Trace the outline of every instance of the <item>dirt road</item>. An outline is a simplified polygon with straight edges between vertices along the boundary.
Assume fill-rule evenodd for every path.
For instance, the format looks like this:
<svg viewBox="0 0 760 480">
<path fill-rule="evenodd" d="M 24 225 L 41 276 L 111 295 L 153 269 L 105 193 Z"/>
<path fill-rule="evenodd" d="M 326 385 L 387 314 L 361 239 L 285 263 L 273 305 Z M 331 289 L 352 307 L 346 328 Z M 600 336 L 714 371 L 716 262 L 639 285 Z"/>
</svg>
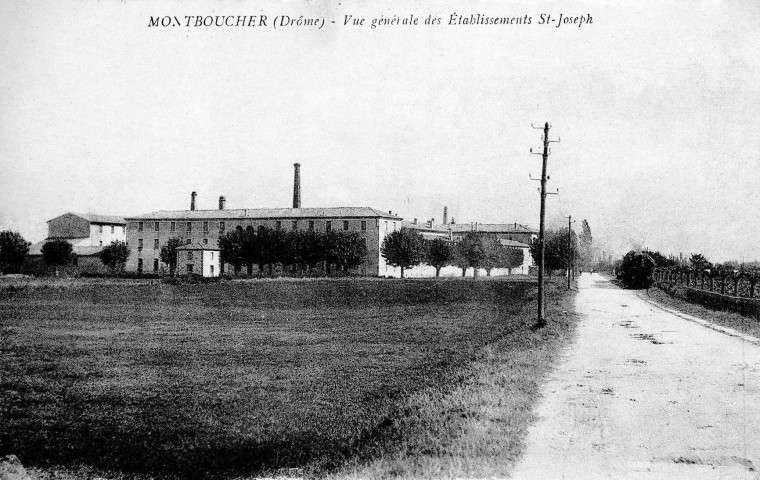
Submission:
<svg viewBox="0 0 760 480">
<path fill-rule="evenodd" d="M 719 332 L 664 310 L 645 301 L 645 294 L 618 289 L 598 275 L 580 276 L 576 309 L 585 316 L 578 328 L 578 337 L 542 390 L 543 397 L 537 408 L 538 420 L 529 432 L 525 454 L 513 473 L 513 479 L 735 479 L 760 479 L 760 431 L 760 346 L 755 339 Z"/>
</svg>

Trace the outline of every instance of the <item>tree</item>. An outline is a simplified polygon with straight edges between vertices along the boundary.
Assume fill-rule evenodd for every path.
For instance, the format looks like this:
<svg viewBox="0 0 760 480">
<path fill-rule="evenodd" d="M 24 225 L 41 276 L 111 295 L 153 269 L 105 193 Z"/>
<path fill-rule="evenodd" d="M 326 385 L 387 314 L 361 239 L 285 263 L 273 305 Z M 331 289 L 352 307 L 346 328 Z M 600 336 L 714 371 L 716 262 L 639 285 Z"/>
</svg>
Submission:
<svg viewBox="0 0 760 480">
<path fill-rule="evenodd" d="M 625 288 L 634 289 L 638 289 L 649 288 L 653 283 L 653 275 L 656 264 L 654 260 L 648 255 L 642 252 L 637 252 L 632 250 L 625 255 L 620 265 L 617 278 Z"/>
<path fill-rule="evenodd" d="M 483 266 L 486 255 L 483 245 L 481 234 L 474 232 L 468 232 L 460 242 L 456 244 L 454 251 L 454 264 L 462 269 L 462 278 L 466 275 L 467 268 L 472 267 L 475 269 L 474 275 L 477 275 L 477 269 Z"/>
<path fill-rule="evenodd" d="M 396 266 L 401 268 L 401 277 L 404 278 L 404 272 L 406 268 L 410 268 L 417 265 L 422 261 L 424 250 L 422 236 L 417 232 L 410 229 L 402 228 L 386 236 L 381 246 L 381 254 L 389 265 Z"/>
<path fill-rule="evenodd" d="M 486 269 L 487 276 L 490 276 L 492 269 L 500 266 L 502 251 L 504 248 L 497 237 L 493 235 L 483 235 L 481 239 L 484 255 L 482 262 L 482 267 Z"/>
<path fill-rule="evenodd" d="M 345 270 L 359 267 L 365 260 L 368 253 L 368 250 L 365 239 L 355 232 L 347 232 L 342 235 L 343 239 L 341 253 L 341 264 Z"/>
<path fill-rule="evenodd" d="M 180 238 L 172 238 L 168 240 L 166 245 L 162 246 L 159 255 L 161 262 L 169 266 L 171 274 L 174 275 L 177 265 L 177 248 L 184 244 Z"/>
<path fill-rule="evenodd" d="M 425 253 L 424 262 L 434 267 L 436 271 L 436 277 L 439 277 L 441 268 L 451 264 L 453 254 L 453 250 L 450 244 L 441 238 L 437 238 L 427 243 Z"/>
<path fill-rule="evenodd" d="M 698 270 L 702 270 L 707 269 L 712 267 L 712 264 L 701 254 L 692 254 L 689 261 L 690 261 L 692 268 Z"/>
<path fill-rule="evenodd" d="M 218 245 L 220 249 L 220 261 L 222 264 L 227 263 L 233 265 L 235 275 L 239 273 L 243 263 L 242 251 L 245 240 L 245 234 L 242 230 L 234 230 L 229 232 L 225 235 L 220 237 L 218 241 Z"/>
<path fill-rule="evenodd" d="M 0 273 L 6 274 L 9 273 L 20 273 L 23 265 L 28 254 L 30 243 L 25 240 L 19 233 L 8 230 L 0 232 Z"/>
<path fill-rule="evenodd" d="M 99 254 L 100 261 L 113 272 L 123 271 L 125 265 L 130 254 L 130 250 L 124 242 L 114 241 L 111 244 L 103 248 Z"/>
<path fill-rule="evenodd" d="M 577 237 L 575 232 L 571 231 L 571 241 L 568 249 L 568 233 L 567 229 L 559 229 L 557 230 L 546 230 L 545 235 L 544 269 L 550 277 L 553 270 L 565 269 L 568 265 L 571 257 L 577 250 Z M 534 239 L 530 247 L 530 253 L 538 265 L 540 244 L 538 239 Z"/>
<path fill-rule="evenodd" d="M 652 258 L 656 265 L 656 267 L 671 267 L 676 265 L 678 263 L 674 259 L 666 257 L 658 251 L 646 251 L 642 252 L 646 254 Z"/>
<path fill-rule="evenodd" d="M 585 218 L 582 222 L 582 232 L 579 237 L 578 253 L 577 264 L 582 271 L 590 270 L 594 261 L 594 250 L 593 239 L 588 221 Z"/>
<path fill-rule="evenodd" d="M 512 269 L 520 267 L 524 261 L 524 255 L 522 250 L 518 248 L 503 248 L 501 252 L 500 260 L 499 265 L 502 268 L 508 268 L 510 276 L 512 273 Z"/>
<path fill-rule="evenodd" d="M 42 247 L 41 251 L 44 262 L 49 266 L 55 267 L 55 275 L 58 276 L 58 267 L 69 265 L 73 257 L 73 247 L 69 242 L 59 239 L 55 239 L 46 242 Z"/>
</svg>

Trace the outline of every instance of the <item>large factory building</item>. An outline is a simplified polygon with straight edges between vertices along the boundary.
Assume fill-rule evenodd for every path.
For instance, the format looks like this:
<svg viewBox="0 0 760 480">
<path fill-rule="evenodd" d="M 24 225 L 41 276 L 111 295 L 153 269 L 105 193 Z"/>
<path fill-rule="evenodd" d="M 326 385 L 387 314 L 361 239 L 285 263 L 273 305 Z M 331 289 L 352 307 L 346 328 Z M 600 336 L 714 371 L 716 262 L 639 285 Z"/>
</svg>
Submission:
<svg viewBox="0 0 760 480">
<path fill-rule="evenodd" d="M 386 235 L 402 227 L 402 219 L 393 214 L 366 207 L 302 208 L 300 204 L 300 164 L 295 164 L 293 208 L 227 209 L 225 197 L 219 197 L 218 210 L 196 210 L 197 194 L 192 192 L 190 210 L 168 211 L 159 211 L 127 218 L 127 243 L 131 251 L 126 267 L 129 271 L 158 272 L 162 266 L 159 256 L 161 248 L 172 238 L 180 238 L 187 244 L 217 249 L 219 237 L 235 229 L 255 230 L 260 226 L 287 231 L 291 230 L 342 231 L 356 232 L 366 240 L 368 252 L 367 258 L 355 273 L 374 276 L 400 276 L 400 269 L 387 265 L 380 253 L 380 247 Z M 224 271 L 231 271 L 231 265 L 223 265 Z"/>
</svg>

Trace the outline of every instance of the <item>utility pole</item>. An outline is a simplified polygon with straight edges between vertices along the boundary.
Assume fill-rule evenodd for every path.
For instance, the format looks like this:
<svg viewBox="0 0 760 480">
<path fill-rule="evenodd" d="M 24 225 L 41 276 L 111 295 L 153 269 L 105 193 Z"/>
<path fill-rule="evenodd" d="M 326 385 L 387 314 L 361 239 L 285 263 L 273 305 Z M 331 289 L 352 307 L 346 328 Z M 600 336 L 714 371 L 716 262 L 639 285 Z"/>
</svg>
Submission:
<svg viewBox="0 0 760 480">
<path fill-rule="evenodd" d="M 545 243 L 544 239 L 545 227 L 545 203 L 546 199 L 547 163 L 550 152 L 549 145 L 549 132 L 550 126 L 547 121 L 543 128 L 542 172 L 541 178 L 540 197 L 539 249 L 538 289 L 538 307 L 536 328 L 543 328 L 547 323 L 544 314 L 544 269 Z M 534 153 L 531 148 L 530 152 L 537 155 L 540 153 Z M 532 127 L 535 129 L 540 129 L 540 127 Z"/>
<path fill-rule="evenodd" d="M 568 215 L 568 228 L 567 249 L 567 289 L 570 290 L 571 288 L 570 281 L 571 283 L 572 259 L 572 248 L 571 225 L 572 223 L 576 223 L 572 219 L 572 215 Z"/>
</svg>

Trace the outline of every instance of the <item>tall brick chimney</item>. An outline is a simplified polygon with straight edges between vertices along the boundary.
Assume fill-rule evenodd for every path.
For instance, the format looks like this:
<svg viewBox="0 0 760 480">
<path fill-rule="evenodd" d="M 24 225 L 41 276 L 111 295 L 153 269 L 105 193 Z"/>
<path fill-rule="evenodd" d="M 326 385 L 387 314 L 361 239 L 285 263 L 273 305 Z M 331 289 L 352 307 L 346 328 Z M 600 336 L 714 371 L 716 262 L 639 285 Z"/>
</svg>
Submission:
<svg viewBox="0 0 760 480">
<path fill-rule="evenodd" d="M 194 190 L 191 194 L 191 201 L 190 210 L 195 210 L 196 208 L 196 200 L 197 194 Z"/>
<path fill-rule="evenodd" d="M 293 208 L 301 208 L 301 196 L 300 173 L 300 164 L 295 162 L 294 167 L 294 181 L 293 204 Z"/>
<path fill-rule="evenodd" d="M 448 217 L 448 211 L 447 206 L 444 206 L 443 213 L 443 224 L 446 225 L 447 225 Z"/>
<path fill-rule="evenodd" d="M 220 196 L 219 199 L 219 210 L 225 210 L 226 202 L 226 200 L 224 196 Z"/>
</svg>

